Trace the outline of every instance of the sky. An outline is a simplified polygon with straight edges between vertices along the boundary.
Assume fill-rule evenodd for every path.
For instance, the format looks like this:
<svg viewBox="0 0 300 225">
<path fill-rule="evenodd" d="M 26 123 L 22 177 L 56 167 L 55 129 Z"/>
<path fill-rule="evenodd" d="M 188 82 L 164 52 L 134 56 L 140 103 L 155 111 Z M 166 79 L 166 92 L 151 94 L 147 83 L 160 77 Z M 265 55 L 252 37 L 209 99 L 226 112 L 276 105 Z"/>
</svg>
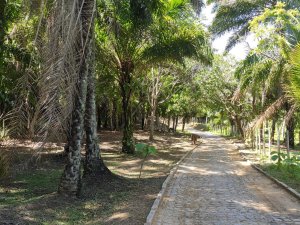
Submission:
<svg viewBox="0 0 300 225">
<path fill-rule="evenodd" d="M 229 52 L 232 55 L 239 61 L 244 59 L 249 51 L 250 49 L 255 47 L 256 43 L 255 39 L 253 35 L 249 35 L 246 39 L 246 41 L 238 44 Z M 232 33 L 228 33 L 214 40 L 212 44 L 213 47 L 217 53 L 222 54 L 224 51 L 229 38 L 231 34 Z M 202 17 L 202 22 L 205 26 L 209 26 L 212 22 L 215 15 L 212 12 L 213 5 L 212 4 L 208 6 L 207 6 L 203 9 L 201 17 Z"/>
</svg>

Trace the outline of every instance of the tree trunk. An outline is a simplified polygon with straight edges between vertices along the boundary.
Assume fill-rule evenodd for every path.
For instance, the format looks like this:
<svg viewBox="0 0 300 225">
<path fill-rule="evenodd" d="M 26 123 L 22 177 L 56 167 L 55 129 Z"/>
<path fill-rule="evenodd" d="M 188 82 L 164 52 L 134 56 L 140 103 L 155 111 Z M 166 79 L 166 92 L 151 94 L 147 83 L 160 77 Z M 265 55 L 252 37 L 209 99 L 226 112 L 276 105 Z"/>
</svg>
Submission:
<svg viewBox="0 0 300 225">
<path fill-rule="evenodd" d="M 243 140 L 244 138 L 244 132 L 242 126 L 241 121 L 238 116 L 235 116 L 235 120 L 236 126 L 242 138 Z"/>
<path fill-rule="evenodd" d="M 271 135 L 271 143 L 275 143 L 275 136 L 276 122 L 278 120 L 273 118 L 272 120 Z"/>
<path fill-rule="evenodd" d="M 185 129 L 186 117 L 183 117 L 182 131 L 183 133 Z"/>
<path fill-rule="evenodd" d="M 131 77 L 133 70 L 133 63 L 130 61 L 123 61 L 121 64 L 121 70 L 119 79 L 119 83 L 121 91 L 122 102 L 123 124 L 123 131 L 122 148 L 122 152 L 130 154 L 133 154 L 135 149 L 134 145 L 133 132 L 132 116 L 131 101 L 131 91 L 132 93 L 131 81 L 132 77 Z"/>
<path fill-rule="evenodd" d="M 142 108 L 142 112 L 140 113 L 142 113 L 141 118 L 141 129 L 144 130 L 145 126 L 145 108 L 143 104 Z"/>
<path fill-rule="evenodd" d="M 287 125 L 287 130 L 289 134 L 288 133 L 289 140 L 289 144 L 290 148 L 294 148 L 295 146 L 295 136 L 294 138 L 295 134 L 294 136 L 295 131 L 294 133 L 295 129 L 295 125 L 294 118 L 291 118 L 288 124 Z"/>
<path fill-rule="evenodd" d="M 178 116 L 176 116 L 175 123 L 174 132 L 177 132 L 178 120 Z"/>
<path fill-rule="evenodd" d="M 92 34 L 90 27 L 94 13 L 95 0 L 79 0 L 77 7 L 79 13 L 80 11 L 80 6 L 82 6 L 80 15 L 74 15 L 81 19 L 82 30 L 78 32 L 76 46 L 74 46 L 75 52 L 81 56 L 77 59 L 79 66 L 78 75 L 78 79 L 76 85 L 76 92 L 74 95 L 74 107 L 72 115 L 72 121 L 71 130 L 72 138 L 70 142 L 69 151 L 65 168 L 60 181 L 58 192 L 65 195 L 79 195 L 81 187 L 81 145 L 83 129 L 84 120 L 84 116 L 87 87 L 87 76 L 90 57 L 91 53 L 91 48 Z"/>
<path fill-rule="evenodd" d="M 152 141 L 154 140 L 154 135 L 155 121 L 154 122 L 155 117 L 156 107 L 153 105 L 151 108 L 150 123 L 150 131 L 149 140 Z"/>
<path fill-rule="evenodd" d="M 289 146 L 292 148 L 296 147 L 295 146 L 295 140 L 294 142 L 295 138 L 294 136 L 295 128 L 295 122 L 294 115 L 292 115 L 290 119 L 286 125 L 286 130 L 287 128 L 288 135 L 287 135 L 289 139 L 288 142 L 289 140 Z M 291 108 L 291 105 L 287 102 L 285 106 L 286 111 L 288 114 Z"/>
<path fill-rule="evenodd" d="M 84 169 L 84 176 L 95 176 L 100 175 L 106 172 L 109 172 L 108 168 L 105 165 L 101 157 L 100 153 L 100 149 L 98 144 L 97 131 L 96 111 L 95 96 L 95 80 L 94 82 L 92 64 L 88 74 L 88 81 L 86 102 L 85 121 L 86 143 L 86 151 Z"/>
<path fill-rule="evenodd" d="M 172 128 L 175 133 L 175 128 L 176 124 L 175 126 L 176 121 L 174 120 L 176 120 L 174 116 L 172 119 L 173 124 L 172 127 Z"/>
</svg>

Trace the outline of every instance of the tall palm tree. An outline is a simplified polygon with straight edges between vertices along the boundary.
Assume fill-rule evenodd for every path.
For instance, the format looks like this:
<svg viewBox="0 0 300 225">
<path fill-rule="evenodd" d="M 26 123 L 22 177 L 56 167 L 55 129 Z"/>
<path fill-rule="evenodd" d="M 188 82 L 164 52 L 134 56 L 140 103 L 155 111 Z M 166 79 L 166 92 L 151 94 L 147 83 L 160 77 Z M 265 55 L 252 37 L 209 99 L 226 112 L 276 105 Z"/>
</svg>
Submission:
<svg viewBox="0 0 300 225">
<path fill-rule="evenodd" d="M 69 13 L 70 18 L 70 28 L 77 28 L 75 32 L 73 39 L 69 44 L 70 49 L 74 49 L 73 58 L 69 58 L 69 63 L 77 63 L 77 68 L 74 68 L 74 76 L 76 77 L 74 103 L 72 112 L 71 139 L 65 168 L 61 178 L 58 191 L 63 194 L 70 195 L 77 195 L 80 193 L 81 183 L 81 145 L 84 122 L 84 116 L 87 90 L 88 76 L 92 51 L 93 29 L 93 24 L 95 13 L 95 0 L 77 0 L 69 5 L 71 11 L 63 13 Z M 68 42 L 71 40 L 67 39 L 64 41 Z M 71 52 L 67 52 L 68 55 Z M 70 61 L 74 60 L 74 62 Z"/>
<path fill-rule="evenodd" d="M 102 32 L 106 33 L 109 37 L 106 41 L 106 45 L 102 45 L 102 51 L 111 62 L 115 69 L 122 99 L 123 120 L 124 124 L 123 130 L 122 151 L 126 153 L 133 153 L 134 149 L 131 98 L 133 90 L 133 81 L 136 67 L 144 67 L 151 62 L 162 60 L 176 60 L 182 62 L 184 57 L 198 57 L 198 59 L 205 61 L 210 61 L 211 55 L 207 36 L 199 24 L 196 26 L 192 21 L 192 11 L 186 1 L 182 0 L 160 1 L 130 1 L 130 5 L 124 0 L 120 1 L 110 0 L 103 2 L 102 7 L 104 12 L 100 25 L 106 22 L 107 26 L 102 28 Z M 100 33 L 100 37 L 106 36 Z"/>
<path fill-rule="evenodd" d="M 213 2 L 217 2 L 218 6 L 217 9 L 216 16 L 211 27 L 211 31 L 216 37 L 221 36 L 226 33 L 233 31 L 233 33 L 229 39 L 226 48 L 227 52 L 238 43 L 241 41 L 243 41 L 250 31 L 250 22 L 257 16 L 261 14 L 267 9 L 274 9 L 278 1 L 276 0 L 235 0 L 233 1 L 211 1 Z M 294 9 L 300 7 L 300 2 L 297 0 L 282 0 L 286 5 L 287 9 Z"/>
<path fill-rule="evenodd" d="M 282 3 L 278 3 L 270 10 L 266 10 L 260 15 L 253 19 L 249 24 L 254 32 L 260 34 L 260 40 L 258 46 L 255 50 L 256 54 L 251 53 L 243 62 L 241 66 L 236 72 L 241 82 L 240 91 L 251 88 L 253 93 L 256 93 L 253 97 L 253 99 L 260 98 L 257 93 L 261 93 L 261 104 L 260 109 L 255 112 L 260 114 L 252 123 L 250 127 L 257 126 L 255 127 L 261 126 L 262 122 L 271 117 L 284 107 L 287 112 L 287 118 L 286 123 L 289 134 L 290 142 L 290 146 L 294 146 L 294 124 L 292 115 L 295 109 L 288 101 L 285 91 L 286 87 L 289 83 L 287 77 L 288 77 L 289 63 L 289 53 L 292 47 L 299 39 L 299 29 L 300 31 L 299 17 L 300 13 L 296 10 L 289 10 L 289 6 Z M 261 32 L 261 28 L 269 31 L 267 33 Z M 269 29 L 265 29 L 268 25 Z"/>
</svg>

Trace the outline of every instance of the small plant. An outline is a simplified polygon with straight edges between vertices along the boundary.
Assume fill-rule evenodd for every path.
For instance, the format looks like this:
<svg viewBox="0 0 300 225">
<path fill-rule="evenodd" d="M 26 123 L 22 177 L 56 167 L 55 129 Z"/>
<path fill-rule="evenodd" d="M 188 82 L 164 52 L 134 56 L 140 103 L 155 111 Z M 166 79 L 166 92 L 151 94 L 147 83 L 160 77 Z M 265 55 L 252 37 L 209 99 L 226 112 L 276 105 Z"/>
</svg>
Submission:
<svg viewBox="0 0 300 225">
<path fill-rule="evenodd" d="M 282 161 L 283 161 L 287 158 L 287 154 L 280 152 L 276 151 L 272 151 L 274 152 L 271 152 L 271 160 L 275 162 L 278 167 L 280 167 L 282 165 Z"/>
<path fill-rule="evenodd" d="M 296 154 L 291 157 L 288 157 L 288 155 L 284 153 L 275 151 L 271 153 L 272 155 L 271 159 L 276 162 L 277 166 L 279 167 L 284 164 L 290 172 L 294 175 L 296 168 L 300 166 L 300 156 Z"/>
<path fill-rule="evenodd" d="M 140 180 L 141 176 L 142 170 L 145 162 L 147 158 L 149 155 L 153 155 L 157 153 L 157 151 L 155 147 L 144 143 L 138 143 L 135 145 L 136 151 L 137 154 L 142 156 L 143 158 L 140 169 L 139 178 Z"/>
<path fill-rule="evenodd" d="M 293 157 L 287 158 L 284 160 L 284 163 L 287 167 L 290 173 L 291 172 L 295 177 L 295 172 L 297 167 L 300 167 L 300 157 L 296 155 L 291 156 Z"/>
</svg>

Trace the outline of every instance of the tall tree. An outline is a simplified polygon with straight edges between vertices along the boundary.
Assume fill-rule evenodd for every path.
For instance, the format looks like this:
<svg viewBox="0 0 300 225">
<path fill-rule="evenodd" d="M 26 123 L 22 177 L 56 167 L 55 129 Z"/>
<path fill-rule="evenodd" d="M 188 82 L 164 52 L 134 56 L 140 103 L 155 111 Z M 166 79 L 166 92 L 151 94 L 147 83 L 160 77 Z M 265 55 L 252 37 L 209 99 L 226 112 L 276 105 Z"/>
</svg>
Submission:
<svg viewBox="0 0 300 225">
<path fill-rule="evenodd" d="M 130 1 L 129 5 L 127 1 L 111 1 L 103 1 L 103 15 L 102 24 L 109 22 L 103 29 L 108 35 L 106 47 L 102 52 L 109 52 L 110 58 L 115 69 L 122 99 L 123 123 L 124 121 L 123 130 L 122 151 L 126 153 L 134 153 L 133 130 L 131 100 L 133 92 L 134 75 L 136 74 L 136 68 L 142 68 L 149 64 L 159 60 L 172 60 L 183 61 L 184 56 L 191 57 L 195 56 L 204 61 L 210 61 L 210 51 L 207 36 L 199 24 L 195 24 L 192 19 L 196 19 L 193 15 L 186 1 L 181 0 L 163 1 Z"/>
<path fill-rule="evenodd" d="M 75 59 L 78 64 L 78 78 L 76 82 L 76 90 L 74 98 L 74 106 L 72 115 L 71 134 L 72 139 L 70 143 L 67 161 L 63 174 L 61 178 L 58 191 L 63 194 L 70 195 L 77 195 L 80 193 L 81 183 L 81 145 L 84 123 L 85 101 L 86 103 L 87 86 L 89 69 L 92 52 L 93 28 L 93 24 L 96 7 L 95 8 L 96 1 L 92 0 L 76 0 L 73 4 L 75 10 L 71 12 L 69 16 L 76 18 L 73 22 L 75 22 L 75 26 L 78 30 L 75 38 L 74 47 L 75 53 L 79 54 Z"/>
</svg>

